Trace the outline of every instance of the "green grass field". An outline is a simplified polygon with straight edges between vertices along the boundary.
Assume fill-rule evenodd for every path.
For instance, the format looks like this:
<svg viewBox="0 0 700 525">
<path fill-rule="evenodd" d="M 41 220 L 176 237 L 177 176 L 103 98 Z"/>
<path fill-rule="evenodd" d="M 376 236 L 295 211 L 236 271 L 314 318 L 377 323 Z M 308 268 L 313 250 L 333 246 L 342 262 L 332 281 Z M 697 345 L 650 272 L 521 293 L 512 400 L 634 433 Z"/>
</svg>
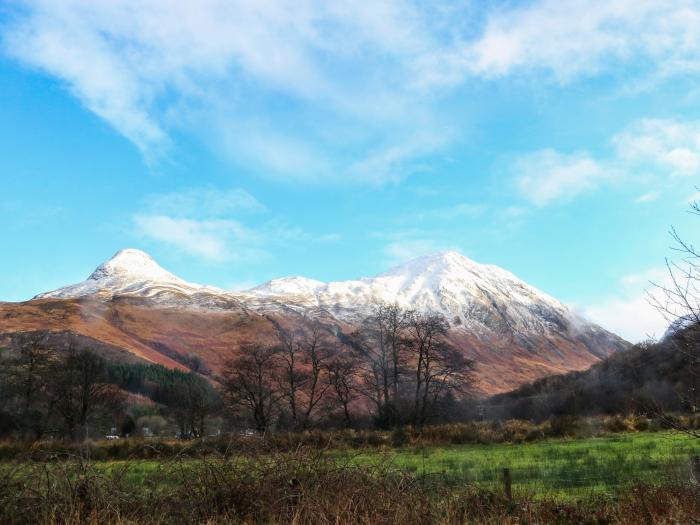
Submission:
<svg viewBox="0 0 700 525">
<path fill-rule="evenodd" d="M 656 483 L 689 476 L 689 458 L 691 454 L 700 454 L 700 440 L 679 433 L 661 432 L 654 433 L 619 434 L 615 436 L 565 440 L 551 440 L 528 444 L 465 445 L 432 448 L 391 450 L 381 453 L 363 453 L 354 457 L 353 461 L 370 462 L 382 461 L 425 477 L 426 483 L 435 478 L 443 478 L 455 483 L 470 483 L 493 488 L 502 486 L 502 468 L 511 468 L 514 494 L 524 496 L 545 496 L 569 498 L 583 497 L 592 493 L 613 493 L 622 488 L 639 482 Z"/>
<path fill-rule="evenodd" d="M 681 479 L 687 480 L 690 474 L 689 459 L 692 454 L 700 454 L 700 441 L 678 432 L 616 434 L 611 436 L 580 439 L 560 439 L 521 444 L 462 445 L 436 447 L 363 450 L 359 451 L 337 450 L 323 453 L 339 462 L 357 464 L 380 464 L 391 469 L 407 471 L 417 475 L 422 483 L 449 483 L 457 486 L 471 484 L 486 488 L 502 490 L 502 468 L 511 468 L 515 498 L 547 497 L 561 499 L 583 499 L 592 494 L 614 494 L 621 489 L 637 483 L 659 483 Z M 124 476 L 128 484 L 143 486 L 156 491 L 169 485 L 168 473 L 172 473 L 174 468 L 186 470 L 193 459 L 164 459 L 93 462 L 96 468 L 112 475 Z M 251 468 L 250 461 L 266 461 L 265 457 L 254 459 L 241 456 L 236 462 L 236 468 Z M 9 468 L 11 464 L 0 465 L 0 471 Z M 21 464 L 13 467 L 22 468 Z"/>
</svg>

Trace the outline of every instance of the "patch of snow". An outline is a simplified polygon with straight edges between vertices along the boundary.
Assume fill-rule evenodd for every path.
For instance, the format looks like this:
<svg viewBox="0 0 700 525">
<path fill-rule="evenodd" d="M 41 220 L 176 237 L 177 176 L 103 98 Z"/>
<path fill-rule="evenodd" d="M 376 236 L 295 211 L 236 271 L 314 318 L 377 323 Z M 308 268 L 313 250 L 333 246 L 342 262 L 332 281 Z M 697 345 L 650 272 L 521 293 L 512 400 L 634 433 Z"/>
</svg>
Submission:
<svg viewBox="0 0 700 525">
<path fill-rule="evenodd" d="M 454 327 L 482 334 L 512 332 L 526 334 L 556 331 L 569 333 L 586 325 L 591 330 L 598 330 L 595 326 L 579 318 L 566 306 L 497 266 L 479 264 L 456 252 L 443 252 L 415 259 L 373 277 L 327 283 L 298 276 L 276 279 L 242 292 L 230 292 L 211 287 L 188 283 L 163 269 L 147 254 L 138 250 L 121 250 L 111 259 L 97 268 L 86 281 L 37 296 L 37 298 L 70 298 L 96 294 L 109 296 L 126 295 L 145 297 L 161 305 L 182 308 L 222 309 L 237 304 L 261 313 L 289 310 L 310 313 L 324 311 L 343 321 L 354 323 L 366 317 L 377 303 L 397 303 L 406 308 L 420 311 L 443 313 Z"/>
<path fill-rule="evenodd" d="M 149 255 L 142 251 L 135 249 L 125 249 L 116 253 L 111 259 L 97 267 L 87 280 L 77 284 L 64 287 L 54 291 L 37 295 L 34 299 L 53 298 L 76 298 L 95 294 L 108 295 L 134 294 L 148 297 L 165 290 L 182 293 L 188 295 L 204 291 L 219 292 L 216 288 L 189 283 L 177 277 L 164 269 Z"/>
</svg>

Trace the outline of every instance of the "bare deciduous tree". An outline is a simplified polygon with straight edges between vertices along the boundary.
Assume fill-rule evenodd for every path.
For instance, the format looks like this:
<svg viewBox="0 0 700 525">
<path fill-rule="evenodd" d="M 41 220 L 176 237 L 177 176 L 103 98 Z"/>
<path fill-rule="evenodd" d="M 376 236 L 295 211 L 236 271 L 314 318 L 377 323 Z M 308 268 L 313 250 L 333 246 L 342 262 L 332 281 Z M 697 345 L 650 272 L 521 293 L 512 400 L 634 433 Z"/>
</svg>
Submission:
<svg viewBox="0 0 700 525">
<path fill-rule="evenodd" d="M 236 413 L 242 413 L 252 421 L 259 432 L 263 433 L 269 428 L 282 396 L 278 386 L 278 373 L 279 351 L 277 346 L 261 343 L 248 343 L 241 348 L 241 354 L 230 362 L 223 372 L 223 383 L 225 398 L 230 409 Z"/>
<path fill-rule="evenodd" d="M 393 426 L 411 420 L 416 426 L 422 426 L 430 419 L 435 417 L 438 404 L 449 396 L 462 396 L 472 389 L 474 362 L 467 359 L 448 341 L 449 325 L 443 315 L 432 313 L 419 313 L 410 311 L 394 305 L 379 305 L 354 336 L 352 343 L 358 356 L 361 383 L 360 390 L 372 403 L 376 411 L 376 423 L 381 426 Z"/>
<path fill-rule="evenodd" d="M 169 407 L 169 413 L 179 428 L 179 435 L 181 439 L 198 438 L 204 436 L 206 431 L 205 426 L 206 417 L 210 414 L 214 407 L 211 391 L 203 379 L 193 374 L 184 377 L 179 381 L 166 386 L 164 394 Z"/>
<path fill-rule="evenodd" d="M 313 415 L 323 401 L 330 386 L 327 377 L 328 371 L 326 365 L 330 356 L 330 342 L 319 323 L 314 323 L 311 328 L 310 333 L 304 335 L 300 342 L 304 363 L 307 368 L 304 393 L 305 397 L 305 405 L 302 425 L 307 428 L 312 421 Z"/>
<path fill-rule="evenodd" d="M 666 283 L 652 283 L 654 288 L 648 295 L 650 303 L 669 321 L 671 338 L 664 344 L 672 344 L 677 351 L 681 353 L 687 364 L 687 371 L 690 381 L 678 394 L 683 405 L 694 411 L 698 410 L 697 401 L 700 379 L 700 251 L 693 243 L 683 239 L 676 229 L 672 228 L 670 233 L 675 245 L 673 249 L 679 254 L 679 260 L 666 259 L 667 277 Z M 690 204 L 690 213 L 700 216 L 700 204 L 695 201 Z M 672 419 L 667 417 L 658 407 L 652 406 L 650 410 L 665 418 L 674 426 Z M 700 433 L 685 430 L 700 439 Z"/>
<path fill-rule="evenodd" d="M 3 396 L 10 406 L 18 432 L 22 438 L 40 439 L 44 433 L 53 411 L 53 402 L 47 391 L 53 366 L 57 359 L 56 353 L 47 344 L 44 335 L 36 333 L 20 334 L 13 339 L 10 355 L 2 364 L 4 391 Z"/>
<path fill-rule="evenodd" d="M 281 368 L 278 374 L 278 382 L 280 391 L 286 400 L 289 408 L 293 427 L 298 426 L 299 417 L 298 410 L 298 406 L 300 391 L 308 379 L 307 375 L 300 369 L 301 352 L 299 340 L 300 336 L 296 331 L 287 331 L 278 326 L 279 347 L 278 352 L 281 362 Z"/>
<path fill-rule="evenodd" d="M 400 419 L 398 409 L 402 376 L 405 372 L 406 351 L 409 345 L 407 331 L 409 327 L 410 313 L 396 304 L 380 304 L 375 306 L 373 313 L 364 320 L 359 332 L 354 335 L 354 345 L 362 357 L 362 373 L 364 380 L 364 393 L 372 402 L 376 408 L 378 423 L 383 426 L 390 426 L 398 423 Z"/>
<path fill-rule="evenodd" d="M 292 428 L 306 428 L 310 425 L 330 386 L 326 378 L 327 372 L 325 365 L 328 359 L 330 344 L 327 331 L 317 322 L 313 322 L 308 330 L 300 330 L 293 332 L 286 331 L 278 326 L 278 335 L 280 342 L 279 352 L 281 364 L 279 387 L 287 402 L 290 412 Z"/>
<path fill-rule="evenodd" d="M 328 382 L 332 390 L 333 397 L 337 405 L 342 409 L 345 423 L 348 428 L 352 426 L 353 422 L 350 407 L 360 389 L 357 383 L 358 369 L 358 364 L 348 351 L 344 356 L 340 352 L 327 364 L 328 378 Z"/>
<path fill-rule="evenodd" d="M 450 328 L 443 315 L 432 313 L 427 314 L 415 313 L 410 316 L 411 349 L 414 355 L 413 369 L 414 379 L 413 423 L 420 428 L 426 423 L 441 396 L 450 393 L 466 394 L 470 390 L 473 380 L 474 363 L 466 358 L 445 339 Z"/>
<path fill-rule="evenodd" d="M 105 367 L 105 361 L 100 356 L 86 349 L 77 350 L 71 346 L 57 363 L 53 367 L 50 385 L 50 394 L 56 410 L 63 421 L 66 433 L 71 439 L 76 440 L 80 438 L 81 434 L 88 438 L 88 422 L 92 416 L 108 413 L 115 413 L 122 409 L 123 398 L 116 386 L 106 382 Z"/>
</svg>

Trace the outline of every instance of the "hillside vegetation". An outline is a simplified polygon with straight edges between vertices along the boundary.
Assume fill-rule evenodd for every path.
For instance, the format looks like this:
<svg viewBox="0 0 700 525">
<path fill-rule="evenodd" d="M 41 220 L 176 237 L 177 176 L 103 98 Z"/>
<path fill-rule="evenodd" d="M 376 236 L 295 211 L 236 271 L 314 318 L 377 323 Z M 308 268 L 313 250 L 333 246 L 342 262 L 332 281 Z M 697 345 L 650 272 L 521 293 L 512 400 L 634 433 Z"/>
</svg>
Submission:
<svg viewBox="0 0 700 525">
<path fill-rule="evenodd" d="M 697 411 L 700 401 L 700 326 L 694 325 L 671 335 L 659 342 L 644 343 L 609 356 L 585 371 L 547 377 L 508 393 L 492 397 L 485 406 L 486 416 L 490 418 L 513 418 L 540 421 L 553 416 L 575 417 L 602 414 L 627 414 L 632 413 L 656 416 L 681 412 L 692 413 Z"/>
</svg>

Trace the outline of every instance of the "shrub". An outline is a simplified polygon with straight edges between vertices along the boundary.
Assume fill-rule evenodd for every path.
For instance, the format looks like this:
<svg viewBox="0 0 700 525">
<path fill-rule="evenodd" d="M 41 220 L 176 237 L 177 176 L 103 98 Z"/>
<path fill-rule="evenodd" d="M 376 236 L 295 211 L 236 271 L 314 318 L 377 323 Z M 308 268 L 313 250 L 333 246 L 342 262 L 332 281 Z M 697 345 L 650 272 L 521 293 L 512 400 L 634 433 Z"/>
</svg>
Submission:
<svg viewBox="0 0 700 525">
<path fill-rule="evenodd" d="M 395 429 L 391 434 L 391 443 L 393 447 L 401 447 L 405 445 L 409 442 L 409 436 L 404 426 L 400 426 Z"/>
<path fill-rule="evenodd" d="M 592 496 L 569 503 L 547 499 L 510 501 L 497 492 L 466 486 L 454 488 L 436 478 L 432 482 L 381 465 L 363 466 L 331 460 L 315 452 L 301 449 L 289 454 L 272 454 L 165 461 L 139 481 L 130 478 L 132 464 L 127 463 L 117 468 L 99 470 L 94 463 L 78 460 L 40 464 L 28 463 L 0 470 L 0 523 L 27 524 L 114 524 L 141 523 L 149 525 L 197 523 L 298 524 L 333 523 L 339 525 L 379 523 L 426 524 L 523 524 L 601 523 L 627 525 L 642 523 L 694 523 L 700 513 L 700 489 L 696 486 L 677 484 L 661 486 L 640 485 L 619 493 L 615 498 Z"/>
<path fill-rule="evenodd" d="M 563 416 L 558 416 L 554 417 L 549 420 L 549 428 L 550 432 L 549 435 L 555 437 L 563 437 L 576 436 L 580 423 L 579 419 L 573 416 Z"/>
</svg>

